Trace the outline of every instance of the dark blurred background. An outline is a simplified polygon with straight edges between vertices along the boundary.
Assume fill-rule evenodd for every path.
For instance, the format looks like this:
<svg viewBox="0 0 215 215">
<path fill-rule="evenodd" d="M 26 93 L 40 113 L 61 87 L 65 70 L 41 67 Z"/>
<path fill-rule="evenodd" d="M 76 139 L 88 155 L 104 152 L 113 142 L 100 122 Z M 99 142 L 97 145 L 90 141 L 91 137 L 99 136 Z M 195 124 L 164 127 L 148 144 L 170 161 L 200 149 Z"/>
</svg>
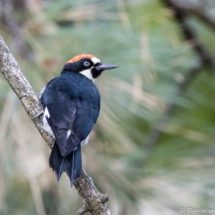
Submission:
<svg viewBox="0 0 215 215">
<path fill-rule="evenodd" d="M 90 136 L 89 144 L 83 148 L 83 166 L 92 178 L 99 191 L 110 195 L 109 205 L 114 215 L 144 214 L 149 215 L 180 215 L 180 208 L 208 208 L 215 209 L 215 68 L 214 60 L 215 52 L 215 0 L 108 0 L 81 0 L 77 1 L 67 0 L 0 0 L 0 33 L 11 50 L 27 78 L 37 93 L 46 85 L 49 80 L 59 75 L 65 62 L 77 55 L 84 53 L 92 54 L 104 62 L 118 65 L 119 69 L 106 72 L 95 82 L 102 96 L 100 117 Z M 1 74 L 0 75 L 0 215 L 47 215 L 74 214 L 82 205 L 82 201 L 74 187 L 70 189 L 68 177 L 63 175 L 59 184 L 56 181 L 56 177 L 48 165 L 50 150 L 25 112 L 22 106 Z M 182 214 L 197 214 L 191 212 Z"/>
</svg>

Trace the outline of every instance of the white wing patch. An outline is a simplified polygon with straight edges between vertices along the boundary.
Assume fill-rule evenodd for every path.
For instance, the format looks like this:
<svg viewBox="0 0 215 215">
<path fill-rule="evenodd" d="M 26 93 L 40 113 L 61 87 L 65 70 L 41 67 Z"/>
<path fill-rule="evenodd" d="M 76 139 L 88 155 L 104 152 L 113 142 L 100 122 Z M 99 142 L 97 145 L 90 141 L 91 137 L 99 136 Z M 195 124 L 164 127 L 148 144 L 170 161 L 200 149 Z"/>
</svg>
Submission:
<svg viewBox="0 0 215 215">
<path fill-rule="evenodd" d="M 89 139 L 89 134 L 81 143 L 81 145 L 82 147 L 88 143 Z"/>
<path fill-rule="evenodd" d="M 43 116 L 43 129 L 46 131 L 55 138 L 55 137 L 50 126 L 49 125 L 46 118 L 46 111 L 45 114 Z M 82 147 L 88 143 L 89 139 L 89 134 L 81 143 L 81 145 Z M 68 130 L 67 133 L 67 140 L 70 134 L 71 134 L 71 130 Z M 50 117 L 47 107 L 46 107 L 45 111 L 47 110 L 48 117 Z M 76 147 L 75 151 L 77 149 Z"/>
<path fill-rule="evenodd" d="M 45 111 L 45 116 L 49 118 L 50 116 L 49 112 L 46 106 Z"/>
<path fill-rule="evenodd" d="M 71 134 L 71 130 L 68 130 L 67 133 L 67 140 L 70 134 Z"/>
<path fill-rule="evenodd" d="M 44 113 L 43 118 L 43 129 L 45 130 L 54 137 L 54 135 L 51 128 L 48 123 L 46 117 Z"/>
</svg>

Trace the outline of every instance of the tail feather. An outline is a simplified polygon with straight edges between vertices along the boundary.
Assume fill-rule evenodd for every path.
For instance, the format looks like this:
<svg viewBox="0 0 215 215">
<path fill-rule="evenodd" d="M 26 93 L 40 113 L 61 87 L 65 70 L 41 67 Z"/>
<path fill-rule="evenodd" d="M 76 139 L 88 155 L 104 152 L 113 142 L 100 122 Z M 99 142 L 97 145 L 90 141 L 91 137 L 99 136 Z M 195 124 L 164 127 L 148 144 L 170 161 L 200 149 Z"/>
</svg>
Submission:
<svg viewBox="0 0 215 215">
<path fill-rule="evenodd" d="M 57 176 L 57 181 L 59 182 L 61 176 L 64 163 L 65 157 L 66 156 L 64 156 L 60 166 L 60 168 L 59 172 Z"/>
<path fill-rule="evenodd" d="M 49 160 L 49 164 L 50 166 L 56 174 L 57 176 L 58 182 L 62 173 L 60 170 L 61 168 L 60 169 L 63 160 L 63 156 L 61 155 L 60 150 L 59 150 L 57 145 L 55 141 L 55 143 L 51 153 Z"/>
<path fill-rule="evenodd" d="M 64 170 L 67 174 L 70 179 L 71 186 L 76 182 L 77 178 L 81 175 L 82 169 L 82 164 L 81 151 L 81 147 L 80 145 L 77 149 L 67 156 L 68 158 L 66 161 L 65 159 Z"/>
<path fill-rule="evenodd" d="M 62 156 L 56 142 L 55 143 L 51 153 L 49 160 L 49 164 L 50 166 L 56 174 L 57 176 L 57 180 L 59 181 L 61 176 L 63 172 L 66 172 L 68 176 L 70 179 L 71 186 L 76 182 L 78 178 L 81 174 L 82 170 L 82 165 L 81 150 L 81 146 L 80 146 L 74 151 L 68 155 L 66 156 Z"/>
</svg>

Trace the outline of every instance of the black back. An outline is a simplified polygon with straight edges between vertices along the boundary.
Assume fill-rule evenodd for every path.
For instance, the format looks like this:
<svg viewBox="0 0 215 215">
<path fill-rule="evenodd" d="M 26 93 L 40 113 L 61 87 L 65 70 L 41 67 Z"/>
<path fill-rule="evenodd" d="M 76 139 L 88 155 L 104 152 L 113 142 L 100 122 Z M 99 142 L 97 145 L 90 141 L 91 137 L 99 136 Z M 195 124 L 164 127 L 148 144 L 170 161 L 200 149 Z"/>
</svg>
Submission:
<svg viewBox="0 0 215 215">
<path fill-rule="evenodd" d="M 82 140 L 83 140 L 88 136 L 97 120 L 100 110 L 100 96 L 99 92 L 97 88 L 91 80 L 81 74 L 69 71 L 61 74 L 61 76 L 51 80 L 47 85 L 45 90 L 41 98 L 41 103 L 42 101 L 44 111 L 49 113 L 46 118 L 54 134 L 58 146 L 62 155 L 62 156 L 66 156 L 79 146 Z"/>
</svg>

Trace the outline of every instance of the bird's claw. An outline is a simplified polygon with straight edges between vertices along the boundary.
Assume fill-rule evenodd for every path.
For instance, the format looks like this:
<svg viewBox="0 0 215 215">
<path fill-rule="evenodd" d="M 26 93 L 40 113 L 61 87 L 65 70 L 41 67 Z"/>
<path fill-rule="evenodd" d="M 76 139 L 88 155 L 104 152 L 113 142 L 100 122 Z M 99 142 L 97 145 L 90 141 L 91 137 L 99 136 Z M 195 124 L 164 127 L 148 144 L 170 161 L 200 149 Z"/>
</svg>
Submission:
<svg viewBox="0 0 215 215">
<path fill-rule="evenodd" d="M 33 119 L 37 118 L 43 114 L 45 112 L 43 110 L 41 111 L 35 115 Z"/>
</svg>

